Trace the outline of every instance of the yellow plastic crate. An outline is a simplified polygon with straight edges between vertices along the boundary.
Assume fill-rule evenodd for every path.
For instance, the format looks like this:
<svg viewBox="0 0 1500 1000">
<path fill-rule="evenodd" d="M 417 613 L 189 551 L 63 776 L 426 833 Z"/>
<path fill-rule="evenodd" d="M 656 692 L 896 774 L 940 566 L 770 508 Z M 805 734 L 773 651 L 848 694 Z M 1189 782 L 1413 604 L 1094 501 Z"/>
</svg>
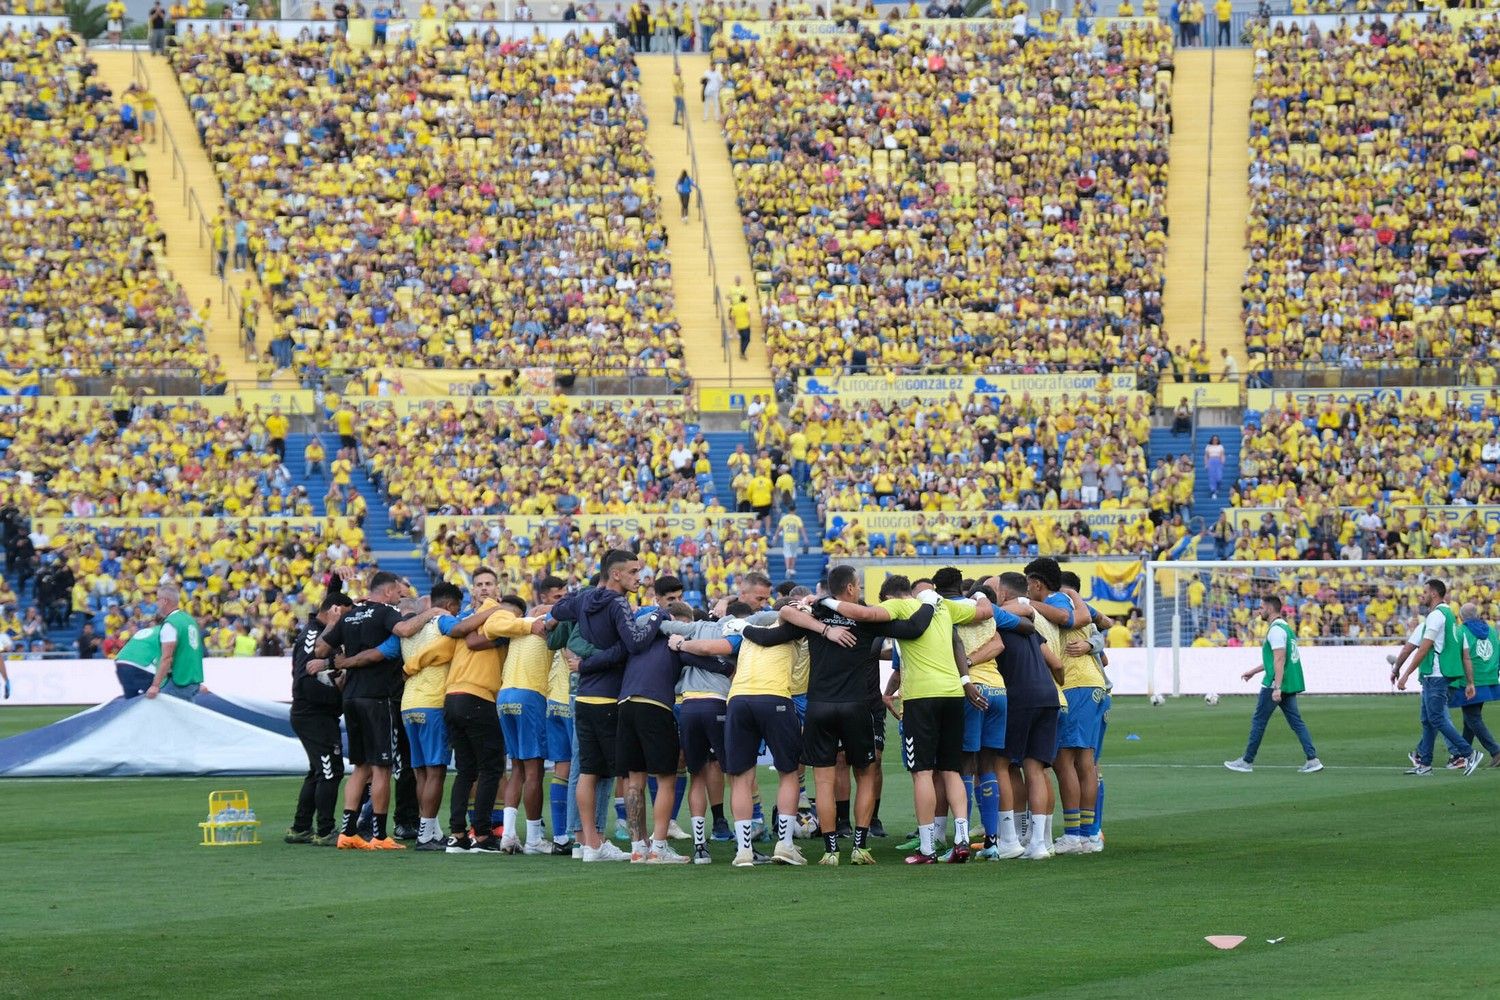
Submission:
<svg viewBox="0 0 1500 1000">
<path fill-rule="evenodd" d="M 247 846 L 261 843 L 259 835 L 260 824 L 250 806 L 248 793 L 242 790 L 223 790 L 212 792 L 209 797 L 209 807 L 207 820 L 198 824 L 202 832 L 201 846 Z"/>
</svg>

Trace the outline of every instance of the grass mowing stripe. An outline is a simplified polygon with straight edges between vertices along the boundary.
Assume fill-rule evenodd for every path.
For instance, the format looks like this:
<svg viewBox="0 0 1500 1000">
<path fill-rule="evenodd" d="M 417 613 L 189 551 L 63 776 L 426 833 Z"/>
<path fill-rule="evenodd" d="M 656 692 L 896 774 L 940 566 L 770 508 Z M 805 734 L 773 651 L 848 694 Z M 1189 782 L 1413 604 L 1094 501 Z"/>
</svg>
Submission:
<svg viewBox="0 0 1500 1000">
<path fill-rule="evenodd" d="M 909 781 L 889 760 L 882 813 L 893 838 L 877 843 L 875 868 L 831 868 L 736 870 L 727 864 L 733 845 L 713 844 L 714 865 L 669 869 L 579 864 L 563 858 L 352 854 L 279 843 L 299 781 L 285 778 L 0 782 L 0 853 L 7 882 L 0 923 L 7 958 L 0 996 L 146 996 L 224 992 L 265 995 L 353 989 L 378 997 L 424 989 L 440 995 L 503 981 L 510 992 L 607 991 L 652 996 L 763 995 L 769 981 L 817 982 L 878 995 L 1248 996 L 1407 996 L 1438 981 L 1480 996 L 1496 992 L 1482 944 L 1454 939 L 1500 918 L 1488 862 L 1500 771 L 1405 779 L 1399 760 L 1415 734 L 1415 703 L 1389 697 L 1304 699 L 1303 710 L 1329 771 L 1311 776 L 1286 771 L 1301 756 L 1289 732 L 1273 723 L 1255 774 L 1234 774 L 1216 763 L 1242 750 L 1251 707 L 1248 699 L 1149 707 L 1142 699 L 1117 699 L 1105 755 L 1107 851 L 1100 855 L 960 866 L 906 867 L 893 846 L 912 826 Z M 261 847 L 208 850 L 195 845 L 209 789 L 244 786 L 265 823 Z M 1249 935 L 1238 951 L 1216 953 L 1201 938 L 1214 932 Z M 816 842 L 802 842 L 810 861 L 822 854 Z"/>
</svg>

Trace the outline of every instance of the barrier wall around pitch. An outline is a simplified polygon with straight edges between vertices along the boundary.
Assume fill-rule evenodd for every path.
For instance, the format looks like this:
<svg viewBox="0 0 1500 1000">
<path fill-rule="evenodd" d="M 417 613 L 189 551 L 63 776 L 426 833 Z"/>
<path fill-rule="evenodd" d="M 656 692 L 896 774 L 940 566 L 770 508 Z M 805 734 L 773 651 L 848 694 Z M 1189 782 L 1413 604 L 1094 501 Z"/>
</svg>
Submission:
<svg viewBox="0 0 1500 1000">
<path fill-rule="evenodd" d="M 93 705 L 120 695 L 113 660 L 90 660 L 11 660 L 6 664 L 14 689 L 9 705 Z M 1395 649 L 1391 646 L 1303 647 L 1304 670 L 1310 694 L 1380 694 L 1393 692 L 1385 655 Z M 1259 682 L 1241 682 L 1239 674 L 1261 663 L 1259 648 L 1183 648 L 1177 667 L 1182 695 L 1221 694 L 1256 694 Z M 290 663 L 286 658 L 208 658 L 205 662 L 205 687 L 226 696 L 285 701 L 290 697 Z M 1146 651 L 1142 648 L 1108 650 L 1115 695 L 1142 695 L 1148 693 Z M 1169 694 L 1173 689 L 1172 650 L 1157 647 L 1154 690 Z M 1417 685 L 1412 682 L 1407 693 L 1415 692 Z"/>
</svg>

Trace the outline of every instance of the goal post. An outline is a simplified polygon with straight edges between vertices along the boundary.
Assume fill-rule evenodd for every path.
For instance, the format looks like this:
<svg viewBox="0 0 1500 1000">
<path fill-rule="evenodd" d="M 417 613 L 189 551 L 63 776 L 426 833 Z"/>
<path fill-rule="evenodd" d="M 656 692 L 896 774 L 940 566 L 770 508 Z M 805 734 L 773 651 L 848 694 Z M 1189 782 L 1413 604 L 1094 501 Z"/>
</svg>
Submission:
<svg viewBox="0 0 1500 1000">
<path fill-rule="evenodd" d="M 1126 689 L 1143 686 L 1146 694 L 1253 693 L 1253 687 L 1239 678 L 1244 671 L 1258 665 L 1266 624 L 1259 619 L 1260 599 L 1273 593 L 1285 602 L 1284 616 L 1298 635 L 1309 693 L 1394 693 L 1387 655 L 1396 651 L 1427 612 L 1422 595 L 1427 579 L 1442 579 L 1448 587 L 1447 601 L 1456 609 L 1473 602 L 1481 620 L 1493 627 L 1500 624 L 1500 558 L 1321 561 L 1147 561 L 1144 569 L 1144 676 Z"/>
</svg>

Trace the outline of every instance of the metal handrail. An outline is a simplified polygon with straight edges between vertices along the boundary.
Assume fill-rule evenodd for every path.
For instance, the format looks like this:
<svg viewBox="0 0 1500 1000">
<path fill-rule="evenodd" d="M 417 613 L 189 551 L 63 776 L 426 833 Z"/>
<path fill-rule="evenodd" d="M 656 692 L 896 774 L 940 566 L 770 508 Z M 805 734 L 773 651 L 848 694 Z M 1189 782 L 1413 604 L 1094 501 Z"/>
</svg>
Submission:
<svg viewBox="0 0 1500 1000">
<path fill-rule="evenodd" d="M 696 206 L 698 210 L 702 233 L 701 244 L 706 253 L 710 279 L 712 283 L 715 314 L 720 326 L 722 350 L 732 378 L 733 372 L 733 352 L 725 325 L 726 315 L 716 257 L 714 252 L 704 197 L 698 179 L 701 175 L 697 158 L 690 115 L 684 106 L 683 119 L 690 173 L 694 181 Z M 674 44 L 672 49 L 674 73 L 679 75 L 681 69 L 678 45 Z"/>
</svg>

